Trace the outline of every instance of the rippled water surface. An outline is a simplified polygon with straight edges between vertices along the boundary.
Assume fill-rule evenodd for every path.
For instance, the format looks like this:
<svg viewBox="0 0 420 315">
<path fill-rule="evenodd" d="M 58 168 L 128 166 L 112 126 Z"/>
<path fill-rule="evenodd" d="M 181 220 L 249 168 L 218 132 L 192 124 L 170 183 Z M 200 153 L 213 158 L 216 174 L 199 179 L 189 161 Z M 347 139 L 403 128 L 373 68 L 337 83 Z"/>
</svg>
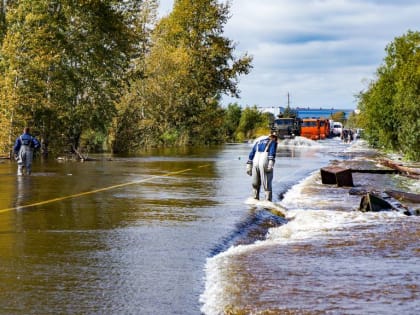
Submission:
<svg viewBox="0 0 420 315">
<path fill-rule="evenodd" d="M 83 163 L 73 162 L 35 162 L 32 177 L 16 177 L 16 164 L 8 161 L 0 162 L 0 314 L 201 314 L 219 314 L 223 312 L 321 314 L 325 313 L 338 314 L 391 313 L 412 314 L 419 308 L 419 238 L 418 217 L 408 217 L 393 213 L 368 214 L 355 211 L 361 196 L 348 196 L 347 191 L 321 185 L 318 169 L 331 161 L 358 158 L 359 154 L 334 139 L 316 143 L 307 141 L 279 145 L 273 185 L 275 197 L 268 212 L 266 204 L 250 201 L 251 179 L 245 173 L 245 165 L 250 146 L 246 144 L 207 148 L 159 151 L 134 157 L 97 156 L 98 160 Z M 382 174 L 383 185 L 411 187 L 416 184 Z M 365 178 L 355 176 L 355 181 L 364 182 Z"/>
</svg>

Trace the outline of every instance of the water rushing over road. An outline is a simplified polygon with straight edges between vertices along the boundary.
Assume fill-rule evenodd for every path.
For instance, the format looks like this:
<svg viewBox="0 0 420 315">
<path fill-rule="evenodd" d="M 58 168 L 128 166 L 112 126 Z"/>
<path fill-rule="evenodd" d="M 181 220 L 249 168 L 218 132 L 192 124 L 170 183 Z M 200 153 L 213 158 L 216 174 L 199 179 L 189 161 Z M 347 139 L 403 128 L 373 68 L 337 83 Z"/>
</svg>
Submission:
<svg viewBox="0 0 420 315">
<path fill-rule="evenodd" d="M 274 182 L 274 202 L 280 211 L 287 207 L 286 219 L 264 209 L 265 204 L 249 201 L 251 180 L 245 173 L 245 164 L 250 147 L 246 144 L 228 145 L 222 147 L 159 151 L 135 157 L 112 157 L 84 163 L 35 163 L 33 176 L 21 178 L 15 176 L 15 163 L 5 162 L 0 165 L 0 314 L 201 314 L 218 314 L 231 310 L 255 313 L 267 311 L 315 314 L 329 312 L 334 314 L 389 313 L 396 310 L 406 314 L 419 307 L 418 236 L 418 217 L 407 217 L 389 213 L 371 215 L 352 211 L 359 199 L 344 192 L 337 192 L 319 184 L 319 169 L 333 159 L 351 159 L 355 153 L 335 139 L 315 143 L 304 140 L 279 146 Z M 387 175 L 384 184 L 412 187 L 413 183 Z"/>
</svg>

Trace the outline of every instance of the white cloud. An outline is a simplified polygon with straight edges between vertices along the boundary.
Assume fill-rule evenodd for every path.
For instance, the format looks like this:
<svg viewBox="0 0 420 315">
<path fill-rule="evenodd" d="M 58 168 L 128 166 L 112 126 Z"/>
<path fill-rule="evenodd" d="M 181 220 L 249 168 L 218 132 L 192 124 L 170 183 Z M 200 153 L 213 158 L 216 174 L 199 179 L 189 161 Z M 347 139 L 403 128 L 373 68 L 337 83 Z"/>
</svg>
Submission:
<svg viewBox="0 0 420 315">
<path fill-rule="evenodd" d="M 409 29 L 415 31 L 419 30 L 420 3 L 416 0 L 408 1 L 372 0 L 231 0 L 231 17 L 225 27 L 225 35 L 237 44 L 237 57 L 246 52 L 254 57 L 253 69 L 249 75 L 240 78 L 239 88 L 242 92 L 239 100 L 226 97 L 223 102 L 237 102 L 242 105 L 276 106 L 285 105 L 289 91 L 293 106 L 352 108 L 356 106 L 354 95 L 358 93 L 366 87 L 364 81 L 373 79 L 377 68 L 381 64 L 385 54 L 385 47 L 397 37 L 406 33 Z M 173 0 L 161 0 L 161 12 L 168 14 L 173 6 Z"/>
</svg>

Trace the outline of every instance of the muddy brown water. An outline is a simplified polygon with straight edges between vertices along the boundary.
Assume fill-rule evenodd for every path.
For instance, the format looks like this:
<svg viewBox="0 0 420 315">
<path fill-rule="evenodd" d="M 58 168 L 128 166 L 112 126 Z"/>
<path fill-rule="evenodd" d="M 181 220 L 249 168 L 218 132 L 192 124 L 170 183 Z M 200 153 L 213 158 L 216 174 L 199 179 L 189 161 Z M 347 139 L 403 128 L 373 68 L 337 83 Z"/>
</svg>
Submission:
<svg viewBox="0 0 420 315">
<path fill-rule="evenodd" d="M 0 164 L 0 314 L 216 314 L 235 309 L 251 313 L 264 312 L 322 314 L 402 313 L 409 314 L 419 307 L 418 218 L 410 219 L 388 214 L 375 217 L 353 211 L 352 205 L 358 197 L 334 193 L 326 187 L 319 188 L 317 175 L 312 173 L 335 159 L 347 159 L 352 157 L 342 152 L 349 147 L 330 139 L 320 143 L 304 142 L 280 147 L 275 167 L 274 202 L 289 209 L 289 223 L 266 210 L 263 204 L 249 203 L 250 179 L 245 173 L 245 164 L 250 147 L 246 144 L 178 150 L 157 151 L 132 157 L 96 156 L 97 161 L 81 163 L 52 161 L 35 163 L 31 177 L 16 177 L 16 163 L 7 161 Z M 413 184 L 391 179 L 392 186 Z"/>
</svg>

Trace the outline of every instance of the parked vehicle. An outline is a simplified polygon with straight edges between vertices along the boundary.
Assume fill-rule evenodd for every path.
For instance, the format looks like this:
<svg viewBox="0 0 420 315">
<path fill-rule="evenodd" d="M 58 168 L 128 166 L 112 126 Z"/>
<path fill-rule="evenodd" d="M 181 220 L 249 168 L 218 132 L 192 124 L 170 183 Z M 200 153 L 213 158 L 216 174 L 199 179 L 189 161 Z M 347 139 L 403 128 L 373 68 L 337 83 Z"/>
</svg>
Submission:
<svg viewBox="0 0 420 315">
<path fill-rule="evenodd" d="M 301 132 L 301 136 L 304 137 L 308 138 L 312 140 L 319 140 L 320 138 L 320 121 L 319 119 L 311 118 L 304 118 L 303 120 L 302 118 Z"/>
<path fill-rule="evenodd" d="M 332 135 L 335 136 L 341 136 L 343 130 L 343 126 L 341 122 L 334 122 L 332 131 Z"/>
<path fill-rule="evenodd" d="M 279 139 L 285 139 L 292 138 L 296 136 L 300 136 L 308 138 L 314 140 L 324 139 L 335 135 L 340 136 L 342 128 L 342 124 L 338 122 L 333 122 L 332 120 L 321 118 L 277 118 L 271 125 L 271 130 L 277 133 Z M 333 125 L 339 125 L 341 129 L 338 134 L 334 134 L 332 128 Z"/>
<path fill-rule="evenodd" d="M 324 139 L 330 137 L 330 124 L 328 119 L 319 119 L 320 139 Z"/>
<path fill-rule="evenodd" d="M 329 122 L 329 127 L 330 131 L 329 133 L 329 137 L 333 137 L 334 136 L 333 134 L 334 120 L 330 119 L 328 120 Z"/>
<path fill-rule="evenodd" d="M 292 138 L 296 136 L 300 136 L 301 134 L 301 124 L 302 120 L 299 118 L 277 118 L 279 119 L 275 119 L 271 126 L 271 131 L 276 132 L 279 139 L 287 139 Z"/>
</svg>

